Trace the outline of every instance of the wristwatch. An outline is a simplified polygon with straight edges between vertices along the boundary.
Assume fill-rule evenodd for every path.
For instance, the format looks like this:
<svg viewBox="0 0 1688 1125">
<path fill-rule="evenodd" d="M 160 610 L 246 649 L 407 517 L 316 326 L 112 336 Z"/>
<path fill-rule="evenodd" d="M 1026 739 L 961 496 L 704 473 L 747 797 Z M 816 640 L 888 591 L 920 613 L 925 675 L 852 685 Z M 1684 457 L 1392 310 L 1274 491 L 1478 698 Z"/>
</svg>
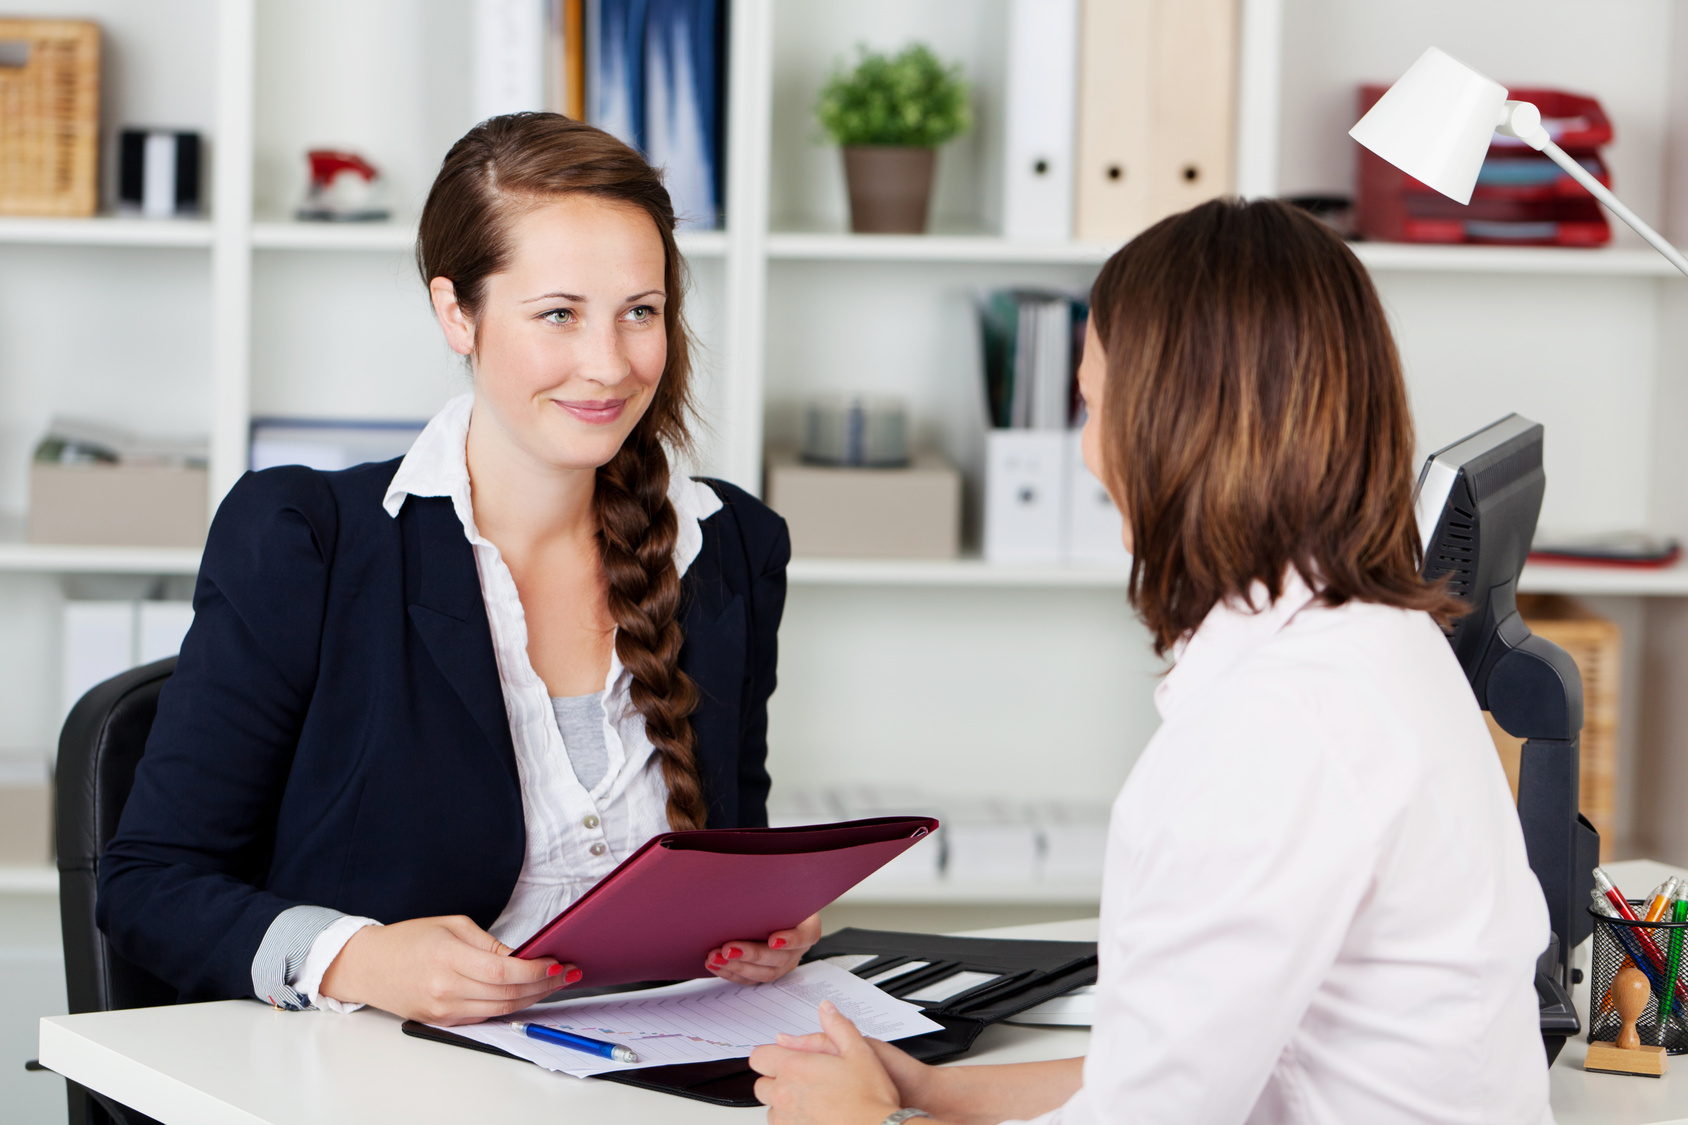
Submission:
<svg viewBox="0 0 1688 1125">
<path fill-rule="evenodd" d="M 885 1118 L 881 1125 L 901 1125 L 913 1117 L 932 1117 L 926 1111 L 915 1108 L 902 1108 L 892 1113 Z"/>
</svg>

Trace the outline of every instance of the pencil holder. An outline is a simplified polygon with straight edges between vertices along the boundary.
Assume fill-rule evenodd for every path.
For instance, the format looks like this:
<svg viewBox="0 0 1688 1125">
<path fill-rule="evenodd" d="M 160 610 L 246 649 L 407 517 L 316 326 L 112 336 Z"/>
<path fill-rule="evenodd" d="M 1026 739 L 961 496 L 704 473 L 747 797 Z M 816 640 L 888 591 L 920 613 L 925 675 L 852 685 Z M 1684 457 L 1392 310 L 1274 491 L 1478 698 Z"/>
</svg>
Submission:
<svg viewBox="0 0 1688 1125">
<path fill-rule="evenodd" d="M 1688 922 L 1635 922 L 1606 916 L 1590 909 L 1594 921 L 1589 1010 L 1588 1042 L 1615 1042 L 1622 1023 L 1612 997 L 1612 986 L 1619 972 L 1633 964 L 1644 972 L 1650 984 L 1650 998 L 1636 1025 L 1642 1046 L 1663 1046 L 1669 1054 L 1688 1054 Z M 1663 998 L 1671 967 L 1673 943 L 1677 949 L 1673 1004 L 1666 1008 Z M 1660 1011 L 1668 1011 L 1671 1017 L 1661 1022 Z M 1641 907 L 1642 903 L 1632 900 L 1632 906 Z"/>
</svg>

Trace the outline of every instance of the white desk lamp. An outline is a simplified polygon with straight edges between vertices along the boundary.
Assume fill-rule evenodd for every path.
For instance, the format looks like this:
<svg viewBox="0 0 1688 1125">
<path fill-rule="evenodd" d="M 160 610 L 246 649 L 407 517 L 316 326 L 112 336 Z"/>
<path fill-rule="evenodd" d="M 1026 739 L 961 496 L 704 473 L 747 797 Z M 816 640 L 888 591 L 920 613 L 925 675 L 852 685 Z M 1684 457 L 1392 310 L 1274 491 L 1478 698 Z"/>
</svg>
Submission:
<svg viewBox="0 0 1688 1125">
<path fill-rule="evenodd" d="M 1436 48 L 1431 46 L 1349 132 L 1356 141 L 1401 170 L 1461 204 L 1469 204 L 1493 131 L 1517 138 L 1546 155 L 1688 276 L 1688 259 L 1613 195 L 1609 190 L 1551 140 L 1535 104 L 1507 99 L 1507 89 Z"/>
</svg>

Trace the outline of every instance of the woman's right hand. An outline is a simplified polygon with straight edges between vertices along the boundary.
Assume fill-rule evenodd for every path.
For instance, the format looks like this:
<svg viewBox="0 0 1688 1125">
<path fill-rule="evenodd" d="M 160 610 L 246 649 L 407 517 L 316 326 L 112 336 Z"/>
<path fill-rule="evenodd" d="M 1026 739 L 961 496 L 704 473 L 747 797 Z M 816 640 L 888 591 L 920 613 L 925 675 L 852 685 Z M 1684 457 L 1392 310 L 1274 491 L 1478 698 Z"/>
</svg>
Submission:
<svg viewBox="0 0 1688 1125">
<path fill-rule="evenodd" d="M 938 1087 L 945 1073 L 938 1068 L 915 1059 L 900 1048 L 881 1040 L 863 1037 L 898 1090 L 903 1105 L 919 1107 L 933 1113 L 940 1095 Z M 776 1040 L 778 1046 L 817 1053 L 838 1054 L 837 1048 L 825 1031 L 804 1035 L 778 1034 Z"/>
<path fill-rule="evenodd" d="M 511 950 L 465 916 L 444 916 L 415 919 L 383 926 L 366 926 L 354 933 L 322 977 L 320 993 L 343 1003 L 371 1005 L 407 1019 L 446 1026 L 472 1023 L 526 1008 L 557 989 L 581 980 L 579 968 L 547 958 L 527 960 L 510 957 Z"/>
</svg>

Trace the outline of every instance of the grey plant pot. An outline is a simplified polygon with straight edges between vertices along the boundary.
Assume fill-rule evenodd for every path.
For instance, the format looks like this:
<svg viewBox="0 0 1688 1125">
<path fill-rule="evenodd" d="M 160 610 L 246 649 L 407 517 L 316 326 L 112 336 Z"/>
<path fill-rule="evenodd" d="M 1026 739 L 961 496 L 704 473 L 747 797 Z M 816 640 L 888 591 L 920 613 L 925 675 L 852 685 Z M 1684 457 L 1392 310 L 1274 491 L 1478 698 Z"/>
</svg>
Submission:
<svg viewBox="0 0 1688 1125">
<path fill-rule="evenodd" d="M 935 149 L 898 146 L 846 146 L 843 150 L 850 205 L 852 230 L 857 233 L 925 233 L 935 158 Z"/>
</svg>

